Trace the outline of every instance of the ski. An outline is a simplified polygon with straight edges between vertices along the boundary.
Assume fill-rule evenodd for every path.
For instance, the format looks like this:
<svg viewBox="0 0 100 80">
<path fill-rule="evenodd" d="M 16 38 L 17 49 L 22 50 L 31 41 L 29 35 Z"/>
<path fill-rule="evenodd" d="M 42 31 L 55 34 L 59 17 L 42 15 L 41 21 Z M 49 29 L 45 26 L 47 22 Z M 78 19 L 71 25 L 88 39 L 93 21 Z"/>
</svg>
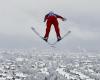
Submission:
<svg viewBox="0 0 100 80">
<path fill-rule="evenodd" d="M 59 42 L 71 33 L 70 29 L 64 36 L 62 36 L 61 40 L 57 41 L 53 43 L 50 44 L 53 45 L 54 45 Z"/>
<path fill-rule="evenodd" d="M 44 40 L 43 36 L 40 35 L 37 30 L 33 27 L 31 27 L 32 31 L 39 37 L 43 40 L 50 45 L 52 45 L 52 46 L 59 42 L 64 38 L 70 34 L 71 32 L 72 31 L 68 31 L 64 36 L 63 35 L 60 41 L 55 41 L 57 42 L 51 43 L 49 42 Z"/>
<path fill-rule="evenodd" d="M 50 45 L 52 44 L 44 40 L 43 36 L 42 36 L 38 33 L 34 27 L 31 27 L 32 31 L 39 37 L 43 40 Z"/>
<path fill-rule="evenodd" d="M 31 27 L 31 28 L 35 33 L 37 35 L 42 39 L 44 38 L 38 33 L 34 27 Z"/>
</svg>

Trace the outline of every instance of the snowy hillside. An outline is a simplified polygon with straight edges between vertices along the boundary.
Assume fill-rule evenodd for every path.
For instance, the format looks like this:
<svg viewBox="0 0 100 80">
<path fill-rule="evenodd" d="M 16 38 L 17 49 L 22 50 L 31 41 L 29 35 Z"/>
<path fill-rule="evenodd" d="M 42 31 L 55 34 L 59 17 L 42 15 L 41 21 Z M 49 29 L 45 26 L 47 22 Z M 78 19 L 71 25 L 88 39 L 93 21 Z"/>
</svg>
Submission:
<svg viewBox="0 0 100 80">
<path fill-rule="evenodd" d="M 26 50 L 22 49 L 12 49 L 14 50 L 6 49 L 0 49 L 0 80 L 100 80 L 100 52 L 87 52 L 89 51 L 81 52 L 82 51 L 78 52 L 59 52 L 55 50 L 56 51 L 45 50 L 40 51 L 35 49 Z"/>
</svg>

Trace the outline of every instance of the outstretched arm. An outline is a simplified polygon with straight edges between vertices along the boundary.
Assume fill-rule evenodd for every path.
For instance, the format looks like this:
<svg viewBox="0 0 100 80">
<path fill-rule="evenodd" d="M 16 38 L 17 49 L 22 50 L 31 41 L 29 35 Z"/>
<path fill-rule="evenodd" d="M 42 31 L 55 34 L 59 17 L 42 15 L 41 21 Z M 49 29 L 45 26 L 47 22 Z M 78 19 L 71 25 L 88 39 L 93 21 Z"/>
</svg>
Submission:
<svg viewBox="0 0 100 80">
<path fill-rule="evenodd" d="M 56 15 L 58 19 L 59 18 L 63 20 L 61 21 L 65 21 L 67 19 L 59 15 Z"/>
</svg>

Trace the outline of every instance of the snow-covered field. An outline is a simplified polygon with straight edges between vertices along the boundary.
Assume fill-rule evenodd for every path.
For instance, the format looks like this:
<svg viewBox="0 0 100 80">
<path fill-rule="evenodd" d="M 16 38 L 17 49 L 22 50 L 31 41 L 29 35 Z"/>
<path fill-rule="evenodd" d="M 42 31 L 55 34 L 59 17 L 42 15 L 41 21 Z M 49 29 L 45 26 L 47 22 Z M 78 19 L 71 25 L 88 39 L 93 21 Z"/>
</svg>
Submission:
<svg viewBox="0 0 100 80">
<path fill-rule="evenodd" d="M 48 49 L 49 50 L 45 50 L 29 49 L 28 50 L 22 49 L 12 49 L 14 50 L 8 49 L 0 49 L 0 80 L 100 80 L 100 51 L 78 51 L 74 52 L 70 51 L 65 51 L 67 52 L 54 50 L 53 51 Z"/>
</svg>

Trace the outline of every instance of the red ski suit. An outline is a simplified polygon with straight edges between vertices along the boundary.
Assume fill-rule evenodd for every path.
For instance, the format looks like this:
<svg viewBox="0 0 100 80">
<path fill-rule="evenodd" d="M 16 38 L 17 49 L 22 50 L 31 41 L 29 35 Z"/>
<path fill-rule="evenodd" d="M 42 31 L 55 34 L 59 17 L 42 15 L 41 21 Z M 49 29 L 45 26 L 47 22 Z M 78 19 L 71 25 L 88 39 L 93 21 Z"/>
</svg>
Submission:
<svg viewBox="0 0 100 80">
<path fill-rule="evenodd" d="M 47 14 L 44 19 L 44 23 L 47 19 L 46 27 L 47 25 L 46 30 L 46 32 L 44 38 L 47 38 L 48 40 L 50 30 L 51 28 L 52 23 L 53 24 L 56 32 L 57 38 L 57 39 L 62 37 L 60 35 L 59 24 L 57 18 L 59 18 L 63 20 L 64 18 L 63 17 L 56 14 L 49 14 L 51 15 Z"/>
</svg>

